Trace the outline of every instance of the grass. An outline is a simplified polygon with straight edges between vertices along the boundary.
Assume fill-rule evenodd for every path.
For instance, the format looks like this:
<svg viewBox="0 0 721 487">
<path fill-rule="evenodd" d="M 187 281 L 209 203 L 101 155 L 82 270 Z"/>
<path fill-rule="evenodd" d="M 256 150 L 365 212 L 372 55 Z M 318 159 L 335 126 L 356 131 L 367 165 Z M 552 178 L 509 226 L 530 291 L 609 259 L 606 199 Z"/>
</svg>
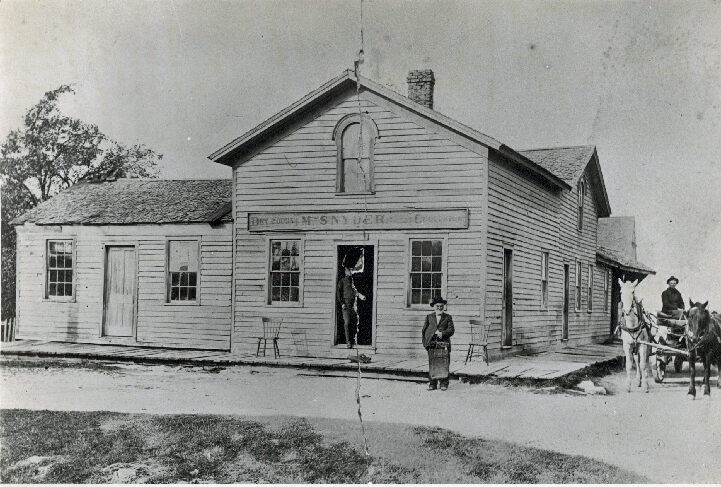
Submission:
<svg viewBox="0 0 721 487">
<path fill-rule="evenodd" d="M 191 482 L 240 483 L 472 483 L 644 482 L 644 478 L 603 463 L 583 457 L 565 455 L 503 442 L 464 437 L 445 430 L 376 423 L 367 423 L 371 457 L 363 455 L 357 423 L 339 420 L 276 417 L 252 419 L 234 416 L 194 415 L 148 415 L 99 412 L 74 412 L 2 410 L 0 416 L 1 455 L 0 460 L 0 483 L 168 483 Z"/>
</svg>

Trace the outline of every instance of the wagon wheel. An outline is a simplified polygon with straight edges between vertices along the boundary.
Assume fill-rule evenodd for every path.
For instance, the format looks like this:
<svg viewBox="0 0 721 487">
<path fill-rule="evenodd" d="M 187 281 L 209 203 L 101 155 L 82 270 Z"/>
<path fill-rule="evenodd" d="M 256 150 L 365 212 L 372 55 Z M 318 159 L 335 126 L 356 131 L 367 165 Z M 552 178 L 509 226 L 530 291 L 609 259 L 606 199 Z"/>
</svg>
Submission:
<svg viewBox="0 0 721 487">
<path fill-rule="evenodd" d="M 682 356 L 676 356 L 674 359 L 674 370 L 678 373 L 682 372 L 682 368 L 684 360 Z"/>
<path fill-rule="evenodd" d="M 656 371 L 655 382 L 658 383 L 664 382 L 663 381 L 665 377 L 666 365 L 665 360 L 661 359 L 663 360 L 657 360 L 656 363 Z"/>
</svg>

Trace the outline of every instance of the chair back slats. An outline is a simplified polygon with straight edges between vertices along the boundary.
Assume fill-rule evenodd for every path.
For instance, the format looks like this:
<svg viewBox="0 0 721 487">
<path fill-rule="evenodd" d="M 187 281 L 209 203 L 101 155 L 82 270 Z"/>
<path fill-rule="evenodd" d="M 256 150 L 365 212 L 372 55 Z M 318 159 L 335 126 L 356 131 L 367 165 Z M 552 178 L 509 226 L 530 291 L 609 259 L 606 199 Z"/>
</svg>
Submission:
<svg viewBox="0 0 721 487">
<path fill-rule="evenodd" d="M 279 334 L 282 324 L 282 319 L 278 320 L 262 317 L 263 331 L 263 337 L 266 339 L 271 339 L 278 338 Z"/>
<path fill-rule="evenodd" d="M 471 319 L 473 320 L 469 320 L 471 333 L 471 343 L 476 344 L 486 344 L 488 336 L 489 330 L 488 322 L 481 320 L 475 320 Z"/>
</svg>

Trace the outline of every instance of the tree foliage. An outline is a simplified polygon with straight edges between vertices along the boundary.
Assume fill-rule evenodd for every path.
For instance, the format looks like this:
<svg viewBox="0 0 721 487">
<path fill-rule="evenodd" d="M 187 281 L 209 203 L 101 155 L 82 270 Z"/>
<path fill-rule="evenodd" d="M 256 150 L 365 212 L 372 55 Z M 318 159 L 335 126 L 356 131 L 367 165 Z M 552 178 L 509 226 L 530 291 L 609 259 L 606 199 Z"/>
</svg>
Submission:
<svg viewBox="0 0 721 487">
<path fill-rule="evenodd" d="M 75 92 L 70 85 L 62 85 L 56 89 L 46 92 L 39 102 L 26 112 L 23 126 L 10 132 L 0 148 L 0 181 L 2 192 L 2 319 L 14 316 L 15 286 L 15 233 L 9 221 L 82 179 L 101 179 L 109 176 L 120 177 L 157 177 L 157 162 L 163 157 L 142 145 L 125 146 L 106 137 L 97 126 L 65 115 L 58 109 L 58 102 L 61 95 Z"/>
</svg>

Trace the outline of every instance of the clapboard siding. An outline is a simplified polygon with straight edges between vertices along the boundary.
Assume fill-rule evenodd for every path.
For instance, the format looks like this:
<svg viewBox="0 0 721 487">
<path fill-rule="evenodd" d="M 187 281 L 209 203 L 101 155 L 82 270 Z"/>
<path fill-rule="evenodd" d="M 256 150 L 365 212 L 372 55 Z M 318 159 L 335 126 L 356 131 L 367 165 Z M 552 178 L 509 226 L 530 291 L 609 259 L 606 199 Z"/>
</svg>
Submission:
<svg viewBox="0 0 721 487">
<path fill-rule="evenodd" d="M 513 250 L 513 346 L 534 347 L 548 346 L 560 342 L 562 334 L 564 264 L 570 265 L 570 284 L 569 341 L 590 341 L 608 336 L 609 312 L 604 306 L 602 267 L 596 264 L 597 209 L 591 191 L 587 191 L 584 203 L 584 223 L 582 232 L 577 230 L 576 187 L 569 190 L 548 190 L 514 169 L 498 154 L 492 153 L 489 159 L 488 245 L 486 308 L 486 317 L 491 323 L 489 338 L 492 348 L 500 349 L 502 321 L 503 252 L 505 247 Z M 543 252 L 549 252 L 549 302 L 547 308 L 543 308 L 541 302 L 541 261 Z M 582 299 L 580 311 L 575 311 L 575 260 L 582 263 Z M 588 264 L 594 265 L 593 311 L 587 311 Z"/>
<path fill-rule="evenodd" d="M 213 228 L 206 224 L 171 225 L 73 226 L 45 227 L 26 224 L 18 228 L 18 247 L 24 250 L 18 253 L 17 287 L 18 338 L 31 338 L 100 343 L 118 343 L 173 347 L 229 350 L 230 346 L 231 318 L 232 226 L 228 224 Z M 100 336 L 103 311 L 105 245 L 136 245 L 137 273 L 137 311 L 136 340 L 118 339 Z M 166 239 L 176 237 L 200 238 L 200 305 L 166 304 Z M 59 302 L 44 299 L 45 241 L 53 238 L 71 238 L 75 240 L 75 279 L 76 293 L 74 302 Z"/>
<path fill-rule="evenodd" d="M 280 135 L 274 143 L 234 168 L 235 208 L 235 268 L 234 279 L 235 305 L 233 350 L 252 350 L 256 343 L 252 338 L 258 335 L 260 316 L 282 318 L 281 347 L 294 354 L 333 355 L 336 272 L 336 246 L 345 242 L 366 242 L 377 246 L 375 297 L 376 324 L 374 336 L 376 352 L 412 357 L 424 352 L 420 342 L 420 332 L 429 306 L 407 307 L 408 256 L 410 238 L 440 238 L 445 240 L 446 292 L 458 330 L 453 343 L 468 343 L 467 319 L 481 316 L 485 282 L 485 254 L 487 151 L 483 149 L 473 152 L 453 142 L 442 133 L 436 133 L 418 125 L 394 107 L 361 96 L 362 110 L 375 121 L 379 135 L 374 150 L 374 174 L 375 194 L 364 196 L 336 195 L 336 143 L 332 138 L 334 127 L 343 116 L 358 112 L 358 101 L 354 94 L 347 94 L 326 107 L 315 118 Z M 353 231 L 257 234 L 248 232 L 247 213 L 260 211 L 357 210 L 400 210 L 409 208 L 422 209 L 447 208 L 469 208 L 469 229 L 460 231 Z M 302 306 L 288 307 L 267 304 L 268 238 L 303 238 L 303 271 Z"/>
</svg>

